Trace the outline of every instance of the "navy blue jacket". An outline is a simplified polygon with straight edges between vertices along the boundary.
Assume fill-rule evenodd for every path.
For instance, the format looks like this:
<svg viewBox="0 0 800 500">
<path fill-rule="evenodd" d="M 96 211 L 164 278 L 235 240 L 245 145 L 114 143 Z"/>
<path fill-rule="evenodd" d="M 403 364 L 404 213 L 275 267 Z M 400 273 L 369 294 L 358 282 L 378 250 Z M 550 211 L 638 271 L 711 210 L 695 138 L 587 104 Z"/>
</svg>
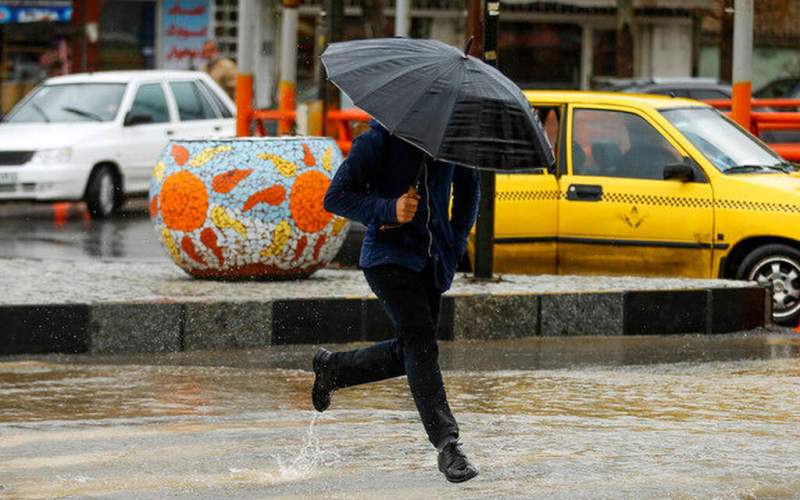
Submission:
<svg viewBox="0 0 800 500">
<path fill-rule="evenodd" d="M 412 222 L 397 227 L 380 229 L 385 225 L 396 224 L 396 200 L 414 184 L 426 155 L 419 149 L 390 134 L 374 120 L 369 131 L 356 138 L 348 156 L 339 168 L 325 196 L 324 207 L 328 211 L 362 223 L 367 226 L 360 257 L 360 267 L 367 268 L 388 264 L 398 265 L 419 272 L 430 262 L 433 269 L 436 288 L 443 292 L 449 289 L 458 263 L 464 255 L 468 234 L 477 217 L 479 194 L 478 172 L 474 170 L 428 159 L 419 178 L 418 187 L 420 202 Z M 452 185 L 453 196 L 452 215 L 448 216 Z"/>
</svg>

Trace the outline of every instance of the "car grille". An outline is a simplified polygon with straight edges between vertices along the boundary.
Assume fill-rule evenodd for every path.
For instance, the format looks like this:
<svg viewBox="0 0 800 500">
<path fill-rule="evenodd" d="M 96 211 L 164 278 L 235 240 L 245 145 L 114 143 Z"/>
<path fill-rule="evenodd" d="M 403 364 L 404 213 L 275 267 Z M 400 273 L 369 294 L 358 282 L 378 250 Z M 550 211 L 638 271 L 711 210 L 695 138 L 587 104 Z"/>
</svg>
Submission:
<svg viewBox="0 0 800 500">
<path fill-rule="evenodd" d="M 0 166 L 15 166 L 22 165 L 28 162 L 32 157 L 34 153 L 33 151 L 0 151 Z"/>
</svg>

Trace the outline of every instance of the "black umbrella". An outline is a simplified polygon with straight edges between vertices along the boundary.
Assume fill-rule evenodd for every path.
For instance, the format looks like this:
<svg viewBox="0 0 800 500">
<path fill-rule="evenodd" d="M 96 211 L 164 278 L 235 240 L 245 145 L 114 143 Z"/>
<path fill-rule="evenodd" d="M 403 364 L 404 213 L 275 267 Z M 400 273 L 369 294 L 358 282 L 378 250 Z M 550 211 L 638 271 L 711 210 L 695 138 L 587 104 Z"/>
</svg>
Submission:
<svg viewBox="0 0 800 500">
<path fill-rule="evenodd" d="M 329 79 L 351 98 L 354 104 L 369 113 L 391 133 L 418 147 L 434 158 L 465 166 L 502 171 L 514 171 L 551 166 L 554 161 L 553 153 L 542 126 L 519 88 L 495 68 L 449 45 L 433 40 L 398 38 L 386 38 L 348 41 L 330 44 L 321 57 Z"/>
</svg>

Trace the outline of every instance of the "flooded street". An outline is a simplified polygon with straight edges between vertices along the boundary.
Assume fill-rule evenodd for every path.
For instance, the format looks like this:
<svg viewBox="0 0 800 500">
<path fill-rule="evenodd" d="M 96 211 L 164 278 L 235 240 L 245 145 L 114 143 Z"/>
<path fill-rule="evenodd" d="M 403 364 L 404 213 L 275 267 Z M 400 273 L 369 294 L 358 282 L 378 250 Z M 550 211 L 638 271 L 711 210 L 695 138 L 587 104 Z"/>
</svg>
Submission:
<svg viewBox="0 0 800 500">
<path fill-rule="evenodd" d="M 0 362 L 0 498 L 304 498 L 315 497 L 342 498 L 800 498 L 800 334 L 764 333 L 751 335 L 650 337 L 535 338 L 510 341 L 443 343 L 441 356 L 451 405 L 461 427 L 465 450 L 480 470 L 479 478 L 460 486 L 447 484 L 436 468 L 436 455 L 426 440 L 403 379 L 336 392 L 331 410 L 315 418 L 308 399 L 312 375 L 307 369 L 314 346 L 278 347 L 267 351 L 211 352 L 132 356 L 59 356 L 6 358 Z"/>
</svg>

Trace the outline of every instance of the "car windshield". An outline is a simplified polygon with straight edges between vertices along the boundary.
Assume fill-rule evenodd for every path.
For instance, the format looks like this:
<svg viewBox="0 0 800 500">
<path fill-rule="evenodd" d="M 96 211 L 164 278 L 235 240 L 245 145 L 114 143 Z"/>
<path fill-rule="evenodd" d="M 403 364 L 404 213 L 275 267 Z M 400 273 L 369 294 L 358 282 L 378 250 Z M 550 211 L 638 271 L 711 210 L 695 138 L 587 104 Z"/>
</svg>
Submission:
<svg viewBox="0 0 800 500">
<path fill-rule="evenodd" d="M 44 85 L 38 88 L 6 117 L 4 121 L 12 123 L 37 123 L 50 122 L 57 123 L 80 122 L 104 122 L 113 120 L 117 115 L 126 85 L 122 83 L 83 83 L 79 84 L 62 84 Z"/>
<path fill-rule="evenodd" d="M 787 163 L 779 156 L 747 134 L 730 120 L 714 109 L 697 107 L 662 110 L 662 115 L 668 120 L 699 150 L 721 171 L 729 173 L 751 171 L 775 172 L 775 170 L 794 169 Z"/>
</svg>

